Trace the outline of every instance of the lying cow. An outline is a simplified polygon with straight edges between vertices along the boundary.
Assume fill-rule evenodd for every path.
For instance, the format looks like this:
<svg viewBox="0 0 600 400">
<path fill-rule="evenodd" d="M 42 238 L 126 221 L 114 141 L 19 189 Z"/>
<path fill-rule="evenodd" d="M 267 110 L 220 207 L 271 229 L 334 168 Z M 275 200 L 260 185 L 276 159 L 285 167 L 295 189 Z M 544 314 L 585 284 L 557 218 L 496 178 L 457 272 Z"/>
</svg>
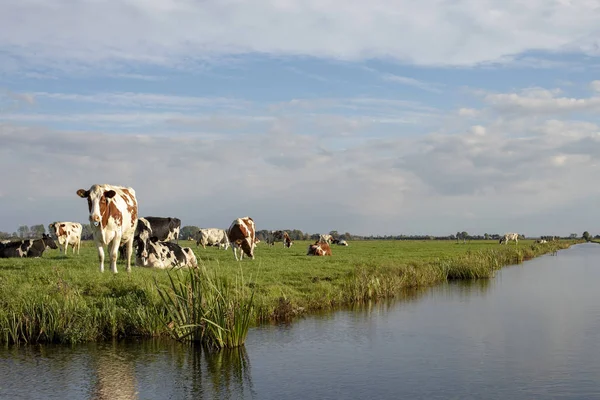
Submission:
<svg viewBox="0 0 600 400">
<path fill-rule="evenodd" d="M 149 223 L 152 229 L 152 234 L 162 241 L 170 241 L 175 240 L 178 244 L 178 239 L 180 231 L 181 225 L 181 220 L 177 218 L 169 217 L 144 217 Z"/>
<path fill-rule="evenodd" d="M 519 233 L 507 233 L 500 239 L 499 244 L 508 244 L 508 241 L 514 240 L 517 246 L 518 244 Z"/>
<path fill-rule="evenodd" d="M 227 235 L 232 247 L 236 261 L 238 261 L 237 250 L 240 249 L 240 255 L 239 260 L 242 260 L 245 253 L 250 259 L 254 259 L 254 249 L 256 245 L 255 240 L 255 224 L 252 218 L 246 216 L 242 218 L 238 218 L 234 220 L 227 231 Z"/>
<path fill-rule="evenodd" d="M 104 246 L 108 249 L 110 257 L 110 266 L 112 273 L 118 273 L 116 264 L 118 256 L 118 247 L 126 243 L 126 256 L 127 272 L 131 272 L 131 258 L 134 236 L 138 221 L 138 207 L 134 188 L 101 184 L 93 184 L 89 190 L 79 189 L 77 195 L 87 200 L 91 227 L 98 251 L 100 272 L 104 272 Z"/>
<path fill-rule="evenodd" d="M 49 235 L 43 234 L 42 239 L 29 239 L 14 241 L 0 245 L 0 258 L 24 257 L 31 258 L 36 258 L 41 257 L 46 248 L 57 249 L 58 247 L 53 239 Z"/>
<path fill-rule="evenodd" d="M 332 254 L 331 249 L 329 244 L 325 239 L 324 241 L 320 239 L 313 244 L 309 245 L 307 252 L 308 257 L 309 256 L 331 256 Z"/>
<path fill-rule="evenodd" d="M 77 254 L 79 254 L 81 241 L 82 229 L 82 224 L 75 222 L 54 222 L 49 225 L 49 232 L 53 232 L 58 240 L 59 248 L 66 256 L 68 248 L 68 244 L 72 245 L 73 255 L 75 252 L 75 248 L 77 248 Z"/>
<path fill-rule="evenodd" d="M 535 241 L 535 243 L 542 244 L 546 244 L 547 242 L 547 240 L 543 239 L 539 239 Z"/>
<path fill-rule="evenodd" d="M 160 241 L 154 236 L 145 241 L 143 246 L 139 246 L 137 250 L 135 262 L 137 266 L 143 267 L 164 269 L 168 268 L 185 267 L 197 267 L 197 259 L 191 248 L 187 247 L 183 248 L 177 244 L 170 242 Z"/>
<path fill-rule="evenodd" d="M 342 246 L 348 246 L 348 243 L 344 240 L 337 240 L 337 243 L 335 244 Z"/>
<path fill-rule="evenodd" d="M 216 245 L 220 248 L 228 249 L 230 244 L 225 230 L 217 228 L 208 228 L 204 229 L 199 229 L 198 234 L 197 247 L 201 245 L 205 250 L 207 245 L 212 246 Z"/>
</svg>

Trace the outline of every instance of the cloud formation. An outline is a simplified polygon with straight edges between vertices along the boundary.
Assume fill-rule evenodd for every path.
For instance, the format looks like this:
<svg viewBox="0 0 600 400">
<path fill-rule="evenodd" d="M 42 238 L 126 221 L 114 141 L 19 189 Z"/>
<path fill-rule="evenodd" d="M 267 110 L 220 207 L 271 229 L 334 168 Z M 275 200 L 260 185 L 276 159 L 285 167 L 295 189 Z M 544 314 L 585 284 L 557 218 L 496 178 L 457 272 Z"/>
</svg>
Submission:
<svg viewBox="0 0 600 400">
<path fill-rule="evenodd" d="M 504 59 L 530 50 L 554 52 L 558 51 L 579 52 L 596 56 L 598 45 L 597 22 L 600 18 L 600 9 L 594 1 L 531 0 L 526 4 L 516 0 L 462 0 L 454 2 L 377 0 L 373 2 L 336 0 L 325 2 L 313 0 L 301 2 L 258 0 L 254 2 L 209 0 L 154 1 L 118 0 L 105 3 L 59 0 L 46 3 L 32 0 L 4 3 L 0 15 L 0 48 L 5 68 L 18 68 L 17 63 L 33 67 L 50 66 L 62 69 L 72 69 L 103 66 L 107 68 L 134 63 L 182 67 L 204 60 L 246 54 L 266 54 L 280 56 L 308 56 L 320 58 L 351 60 L 383 58 L 421 65 L 467 66 Z"/>
</svg>

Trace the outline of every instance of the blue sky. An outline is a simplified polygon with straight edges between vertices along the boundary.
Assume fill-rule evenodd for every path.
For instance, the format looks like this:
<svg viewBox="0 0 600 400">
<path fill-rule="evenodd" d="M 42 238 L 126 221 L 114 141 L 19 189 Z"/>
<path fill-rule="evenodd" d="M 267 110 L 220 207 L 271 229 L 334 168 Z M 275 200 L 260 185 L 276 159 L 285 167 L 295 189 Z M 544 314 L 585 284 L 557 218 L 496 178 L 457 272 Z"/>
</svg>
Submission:
<svg viewBox="0 0 600 400">
<path fill-rule="evenodd" d="M 600 88 L 599 21 L 600 6 L 590 1 L 455 1 L 306 1 L 161 1 L 115 0 L 103 3 L 59 0 L 49 3 L 24 0 L 0 5 L 0 168 L 8 172 L 0 189 L 0 230 L 14 232 L 20 224 L 48 223 L 55 220 L 86 221 L 86 206 L 74 193 L 97 182 L 131 186 L 137 191 L 141 215 L 178 216 L 184 224 L 226 228 L 234 218 L 250 214 L 260 229 L 296 228 L 312 232 L 335 230 L 366 234 L 447 234 L 465 230 L 475 233 L 519 232 L 530 235 L 592 232 L 600 214 L 593 205 L 600 199 L 598 180 Z"/>
</svg>

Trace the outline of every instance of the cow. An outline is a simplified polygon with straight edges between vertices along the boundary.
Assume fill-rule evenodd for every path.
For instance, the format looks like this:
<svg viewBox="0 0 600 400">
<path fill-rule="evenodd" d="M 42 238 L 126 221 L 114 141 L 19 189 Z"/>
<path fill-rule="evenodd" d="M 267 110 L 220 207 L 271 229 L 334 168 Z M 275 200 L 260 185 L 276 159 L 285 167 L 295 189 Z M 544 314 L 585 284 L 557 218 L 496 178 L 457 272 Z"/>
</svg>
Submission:
<svg viewBox="0 0 600 400">
<path fill-rule="evenodd" d="M 72 245 L 73 254 L 75 253 L 75 249 L 77 246 L 77 255 L 80 251 L 81 237 L 83 228 L 81 224 L 76 222 L 54 222 L 49 225 L 49 232 L 53 232 L 56 237 L 59 245 L 59 249 L 67 256 L 68 244 Z"/>
<path fill-rule="evenodd" d="M 245 253 L 250 259 L 254 259 L 254 249 L 256 245 L 255 240 L 255 224 L 252 218 L 247 216 L 242 218 L 238 218 L 232 222 L 227 231 L 227 236 L 230 242 L 236 261 L 238 261 L 237 250 L 240 247 L 240 256 L 239 260 L 242 260 Z"/>
<path fill-rule="evenodd" d="M 118 273 L 116 265 L 119 245 L 126 244 L 126 264 L 127 273 L 131 272 L 131 257 L 135 232 L 138 224 L 138 206 L 134 188 L 102 184 L 93 184 L 89 190 L 80 189 L 76 192 L 79 197 L 87 199 L 92 232 L 98 251 L 100 272 L 104 272 L 104 249 L 106 245 L 110 258 L 110 267 L 113 274 Z"/>
<path fill-rule="evenodd" d="M 517 233 L 507 233 L 499 240 L 499 244 L 508 244 L 508 241 L 513 240 L 515 241 L 516 245 L 518 245 L 518 240 L 519 234 Z"/>
<path fill-rule="evenodd" d="M 291 247 L 293 243 L 289 235 L 286 231 L 278 230 L 274 230 L 269 233 L 267 237 L 267 243 L 271 246 L 272 246 L 277 242 L 282 241 L 284 247 L 289 248 Z"/>
<path fill-rule="evenodd" d="M 162 241 L 170 241 L 174 240 L 178 243 L 179 234 L 181 226 L 181 220 L 177 218 L 169 217 L 144 217 L 149 222 L 152 229 L 152 234 Z"/>
<path fill-rule="evenodd" d="M 535 241 L 535 243 L 540 244 L 546 244 L 547 242 L 547 240 L 545 239 L 539 239 Z"/>
<path fill-rule="evenodd" d="M 144 245 L 137 248 L 135 264 L 138 266 L 143 267 L 163 269 L 181 267 L 197 267 L 197 259 L 190 247 L 183 248 L 175 243 L 165 241 L 161 241 L 155 236 L 145 240 Z M 147 253 L 144 255 L 141 249 L 143 248 L 147 249 Z"/>
<path fill-rule="evenodd" d="M 337 240 L 337 243 L 335 244 L 342 246 L 348 246 L 348 243 L 344 240 Z"/>
<path fill-rule="evenodd" d="M 321 234 L 319 238 L 318 242 L 325 242 L 329 244 L 330 243 L 334 240 L 333 239 L 332 235 L 328 234 Z"/>
<path fill-rule="evenodd" d="M 143 218 L 139 218 L 136 229 L 134 235 L 134 246 L 141 251 L 145 258 L 147 256 L 146 241 L 153 235 L 153 231 L 147 219 Z M 119 246 L 119 258 L 125 260 L 126 258 L 126 245 Z"/>
<path fill-rule="evenodd" d="M 198 232 L 197 247 L 201 245 L 205 250 L 207 245 L 211 246 L 216 245 L 221 248 L 228 249 L 230 244 L 228 239 L 228 235 L 224 229 L 214 228 L 208 228 L 204 229 L 200 229 Z"/>
<path fill-rule="evenodd" d="M 308 246 L 307 255 L 308 256 L 331 256 L 332 254 L 330 246 L 327 240 L 321 240 L 321 237 L 320 239 L 315 242 L 315 243 Z"/>
<path fill-rule="evenodd" d="M 41 257 L 46 248 L 57 249 L 58 247 L 53 239 L 49 235 L 43 234 L 41 239 L 27 239 L 8 242 L 0 245 L 0 258 L 26 257 L 31 258 L 37 258 Z"/>
</svg>

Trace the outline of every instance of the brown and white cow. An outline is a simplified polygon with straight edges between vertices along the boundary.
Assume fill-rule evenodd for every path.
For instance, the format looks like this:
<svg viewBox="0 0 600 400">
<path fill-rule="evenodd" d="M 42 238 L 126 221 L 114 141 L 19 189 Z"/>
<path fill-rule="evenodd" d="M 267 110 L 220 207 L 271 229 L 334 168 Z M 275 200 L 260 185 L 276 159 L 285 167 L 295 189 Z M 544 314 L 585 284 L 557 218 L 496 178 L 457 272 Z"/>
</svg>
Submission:
<svg viewBox="0 0 600 400">
<path fill-rule="evenodd" d="M 309 245 L 307 252 L 308 257 L 309 256 L 331 256 L 332 254 L 331 249 L 329 243 L 325 240 L 321 240 L 321 238 L 313 244 Z"/>
<path fill-rule="evenodd" d="M 164 241 L 160 241 L 154 236 L 145 241 L 143 248 L 148 250 L 145 256 L 141 250 L 142 246 L 138 246 L 136 257 L 136 265 L 143 267 L 164 269 L 168 268 L 185 267 L 197 267 L 197 259 L 191 248 L 187 247 L 184 248 L 175 243 Z"/>
<path fill-rule="evenodd" d="M 67 253 L 69 243 L 72 245 L 73 254 L 75 253 L 75 249 L 77 246 L 77 253 L 79 255 L 82 231 L 82 224 L 75 222 L 54 222 L 49 225 L 49 232 L 53 232 L 57 239 L 60 248 L 62 245 L 61 251 L 66 255 Z"/>
<path fill-rule="evenodd" d="M 211 246 L 216 245 L 220 248 L 228 249 L 230 244 L 228 239 L 228 235 L 224 229 L 214 228 L 206 228 L 198 230 L 198 235 L 197 246 L 201 245 L 205 250 L 207 245 Z"/>
<path fill-rule="evenodd" d="M 237 249 L 240 248 L 240 256 L 239 260 L 243 260 L 243 255 L 245 254 L 252 259 L 254 259 L 254 249 L 256 245 L 255 240 L 255 224 L 252 218 L 247 216 L 242 218 L 238 218 L 234 220 L 227 231 L 227 235 L 232 247 L 236 261 L 238 260 Z"/>
<path fill-rule="evenodd" d="M 278 230 L 273 230 L 275 231 L 271 231 L 267 238 L 267 243 L 271 246 L 280 241 L 283 242 L 283 246 L 287 248 L 290 248 L 293 243 L 289 235 L 286 231 Z"/>
<path fill-rule="evenodd" d="M 138 206 L 134 189 L 129 187 L 116 186 L 105 184 L 93 184 L 89 190 L 79 189 L 76 194 L 88 200 L 89 218 L 94 238 L 98 251 L 100 272 L 104 272 L 104 245 L 108 249 L 110 260 L 110 268 L 113 273 L 117 273 L 117 265 L 118 249 L 121 244 L 126 244 L 126 254 L 127 272 L 131 272 L 131 259 L 134 237 L 138 221 Z"/>
</svg>

